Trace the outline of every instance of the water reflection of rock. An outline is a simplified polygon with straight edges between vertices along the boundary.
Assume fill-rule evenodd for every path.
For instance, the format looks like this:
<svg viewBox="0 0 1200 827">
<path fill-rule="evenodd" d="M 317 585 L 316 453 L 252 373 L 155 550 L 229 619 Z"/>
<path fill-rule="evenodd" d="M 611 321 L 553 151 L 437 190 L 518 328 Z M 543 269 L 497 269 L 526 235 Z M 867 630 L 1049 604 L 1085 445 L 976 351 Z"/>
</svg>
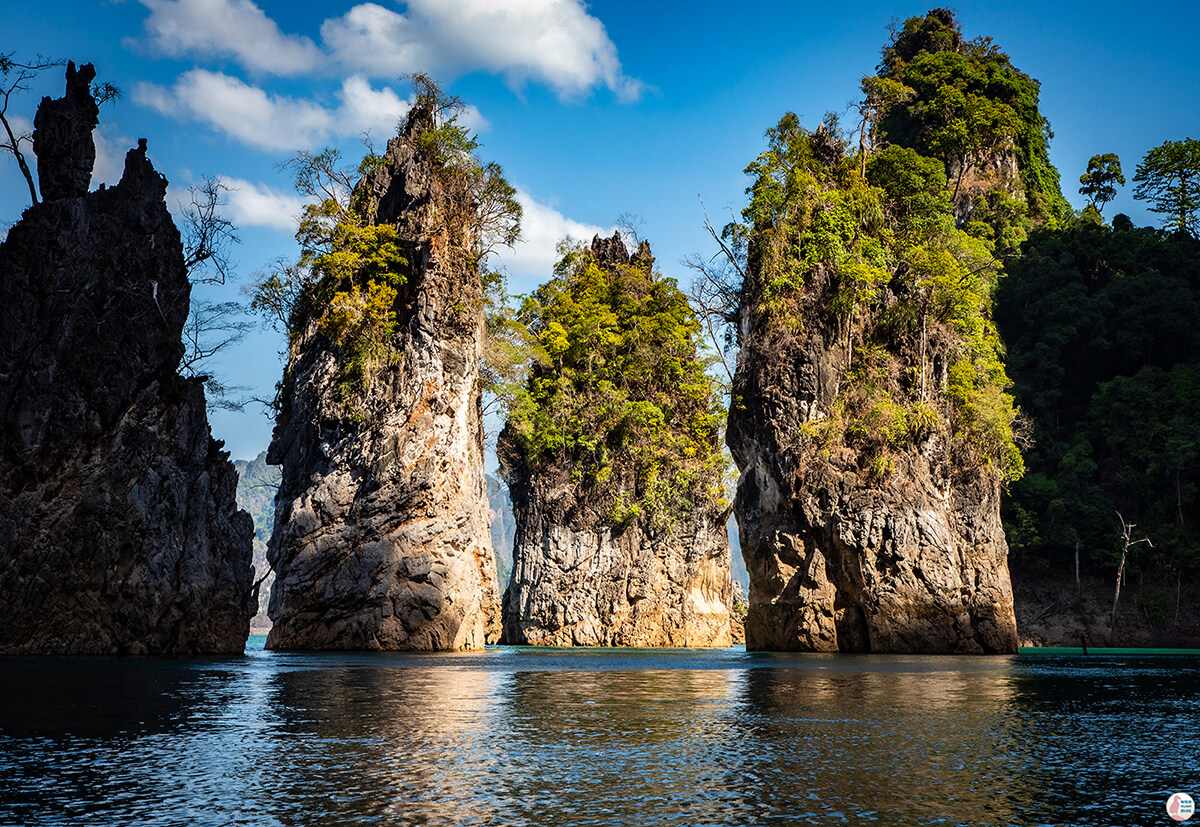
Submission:
<svg viewBox="0 0 1200 827">
<path fill-rule="evenodd" d="M 737 752 L 736 733 L 728 714 L 737 702 L 737 676 L 733 671 L 715 670 L 593 671 L 525 671 L 512 673 L 504 690 L 507 770 L 500 775 L 503 797 L 516 809 L 505 823 L 674 824 L 733 823 L 739 793 L 728 785 L 726 769 L 731 752 Z"/>
<path fill-rule="evenodd" d="M 269 738 L 259 740 L 257 765 L 267 769 L 251 791 L 259 809 L 283 824 L 325 825 L 370 823 L 439 824 L 495 823 L 495 736 L 489 719 L 499 678 L 482 667 L 484 655 L 464 657 L 428 655 L 423 657 L 328 659 L 327 665 L 308 659 L 302 668 L 279 671 L 272 676 L 268 704 L 273 717 Z"/>
<path fill-rule="evenodd" d="M 777 658 L 779 666 L 746 669 L 736 721 L 741 737 L 756 746 L 729 769 L 728 786 L 745 794 L 745 807 L 755 809 L 760 819 L 810 823 L 886 817 L 890 823 L 1010 823 L 1038 794 L 1037 785 L 1025 780 L 1027 767 L 1008 710 L 1013 690 L 1011 661 L 947 658 L 808 658 L 802 660 Z"/>
<path fill-rule="evenodd" d="M 0 824 L 134 824 L 163 823 L 163 813 L 174 813 L 182 821 L 189 821 L 180 803 L 207 801 L 205 816 L 216 819 L 220 813 L 232 824 L 238 798 L 228 790 L 237 774 L 230 771 L 242 754 L 237 738 L 229 735 L 242 729 L 240 713 L 250 695 L 243 681 L 248 677 L 229 661 L 96 658 L 63 660 L 4 660 L 0 665 Z"/>
</svg>

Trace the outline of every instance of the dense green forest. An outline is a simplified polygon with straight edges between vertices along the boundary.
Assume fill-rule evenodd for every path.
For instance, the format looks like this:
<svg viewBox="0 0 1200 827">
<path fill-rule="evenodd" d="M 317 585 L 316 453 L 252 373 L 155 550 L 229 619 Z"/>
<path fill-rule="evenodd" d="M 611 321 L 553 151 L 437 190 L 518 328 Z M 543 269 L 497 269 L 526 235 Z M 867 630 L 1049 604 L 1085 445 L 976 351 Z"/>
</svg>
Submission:
<svg viewBox="0 0 1200 827">
<path fill-rule="evenodd" d="M 1026 452 L 1027 476 L 1011 487 L 1004 515 L 1015 564 L 1068 572 L 1077 547 L 1085 564 L 1106 571 L 1117 567 L 1122 542 L 1120 516 L 1154 544 L 1136 546 L 1130 568 L 1169 581 L 1200 563 L 1196 521 L 1200 514 L 1200 242 L 1186 232 L 1134 227 L 1120 214 L 1110 227 L 1081 219 L 1065 229 L 1035 233 L 1023 246 L 1021 257 L 1011 262 L 999 292 L 997 318 L 1008 344 L 1009 364 L 1020 406 L 1031 424 L 1031 444 Z"/>
</svg>

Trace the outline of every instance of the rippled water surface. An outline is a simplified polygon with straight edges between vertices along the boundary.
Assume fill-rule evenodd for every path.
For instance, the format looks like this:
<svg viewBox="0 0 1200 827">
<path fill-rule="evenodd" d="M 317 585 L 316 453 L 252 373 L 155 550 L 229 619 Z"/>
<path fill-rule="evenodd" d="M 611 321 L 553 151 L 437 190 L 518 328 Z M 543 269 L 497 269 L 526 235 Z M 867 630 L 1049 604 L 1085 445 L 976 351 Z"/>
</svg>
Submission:
<svg viewBox="0 0 1200 827">
<path fill-rule="evenodd" d="M 0 659 L 0 824 L 173 825 L 493 824 L 500 825 L 1010 824 L 1169 824 L 1163 804 L 1172 791 L 1200 792 L 1200 662 L 1195 655 L 1022 655 L 1011 658 L 761 655 L 736 650 L 683 652 L 496 648 L 473 654 L 280 654 L 261 651 L 261 638 L 243 658 L 207 660 L 98 659 Z"/>
</svg>

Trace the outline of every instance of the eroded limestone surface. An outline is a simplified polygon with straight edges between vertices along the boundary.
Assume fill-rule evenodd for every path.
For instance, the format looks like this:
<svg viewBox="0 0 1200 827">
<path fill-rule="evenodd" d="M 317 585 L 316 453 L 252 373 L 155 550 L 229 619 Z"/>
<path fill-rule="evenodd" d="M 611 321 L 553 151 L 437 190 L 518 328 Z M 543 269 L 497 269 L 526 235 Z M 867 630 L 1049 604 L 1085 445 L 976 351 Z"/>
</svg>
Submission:
<svg viewBox="0 0 1200 827">
<path fill-rule="evenodd" d="M 400 325 L 390 348 L 395 357 L 372 375 L 368 389 L 349 408 L 336 390 L 341 354 L 311 318 L 293 343 L 283 391 L 288 413 L 277 427 L 269 452 L 268 462 L 282 465 L 282 480 L 276 502 L 276 525 L 267 556 L 276 572 L 269 611 L 274 624 L 266 645 L 276 649 L 475 649 L 499 637 L 499 610 L 484 474 L 479 367 L 485 333 L 478 268 L 463 265 L 466 226 L 444 220 L 464 203 L 464 195 L 439 178 L 415 144 L 418 136 L 432 125 L 427 115 L 413 114 L 403 135 L 388 142 L 385 165 L 370 172 L 358 187 L 374 206 L 373 222 L 396 225 L 409 269 L 396 303 Z"/>
</svg>

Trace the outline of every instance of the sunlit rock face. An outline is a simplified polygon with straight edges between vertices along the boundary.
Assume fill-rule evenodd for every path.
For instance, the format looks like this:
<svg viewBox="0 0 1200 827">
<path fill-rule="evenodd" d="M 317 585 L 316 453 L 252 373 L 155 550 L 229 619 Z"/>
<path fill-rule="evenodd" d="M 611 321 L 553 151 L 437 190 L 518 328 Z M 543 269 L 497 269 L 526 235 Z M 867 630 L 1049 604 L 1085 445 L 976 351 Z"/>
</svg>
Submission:
<svg viewBox="0 0 1200 827">
<path fill-rule="evenodd" d="M 622 526 L 612 525 L 590 496 L 589 486 L 571 480 L 571 469 L 557 465 L 529 469 L 507 431 L 500 434 L 498 453 L 504 476 L 509 484 L 516 526 L 512 575 L 503 600 L 504 643 L 555 646 L 721 647 L 732 646 L 730 610 L 733 598 L 728 539 L 722 509 L 711 505 L 698 506 L 666 530 L 656 528 L 640 517 Z M 649 246 L 645 241 L 631 259 L 620 237 L 594 239 L 591 252 L 599 266 L 611 268 L 632 263 L 653 266 Z"/>
<path fill-rule="evenodd" d="M 0 652 L 48 654 L 185 654 L 242 652 L 253 612 L 250 517 L 235 506 L 236 471 L 209 430 L 202 382 L 178 375 L 190 291 L 179 234 L 165 205 L 166 181 L 148 161 L 145 141 L 129 152 L 120 184 L 88 193 L 95 152 L 91 134 L 99 115 L 90 90 L 94 69 L 69 65 L 65 97 L 43 100 L 37 115 L 34 140 L 42 202 L 28 209 L 0 247 L 0 398 L 4 430 L 0 461 Z"/>
<path fill-rule="evenodd" d="M 752 276 L 744 293 L 740 321 L 741 342 L 726 440 L 741 472 L 734 508 L 751 585 L 745 639 L 748 649 L 841 652 L 1015 653 L 1017 640 L 1005 538 L 999 516 L 1000 482 L 984 468 L 955 466 L 948 445 L 950 422 L 938 422 L 925 439 L 898 454 L 894 471 L 883 480 L 867 478 L 853 449 L 841 447 L 826 451 L 799 438 L 807 425 L 828 418 L 850 360 L 843 338 L 818 312 L 806 315 L 798 331 L 769 327 L 758 312 L 756 286 Z M 806 295 L 821 296 L 831 275 L 818 268 L 806 276 Z M 940 376 L 946 370 L 947 356 L 931 358 L 931 375 Z"/>
<path fill-rule="evenodd" d="M 395 303 L 399 322 L 388 361 L 373 372 L 365 392 L 348 407 L 337 392 L 340 352 L 311 319 L 293 340 L 282 392 L 285 408 L 268 453 L 268 462 L 282 465 L 282 481 L 276 500 L 276 524 L 267 555 L 276 573 L 269 610 L 273 624 L 266 646 L 277 649 L 476 649 L 499 638 L 499 605 L 485 485 L 479 367 L 485 334 L 481 285 L 477 265 L 465 263 L 461 251 L 470 245 L 469 224 L 446 219 L 465 196 L 437 176 L 415 141 L 433 122 L 418 113 L 410 117 L 404 134 L 388 143 L 385 164 L 369 172 L 355 191 L 373 203 L 373 223 L 395 225 L 409 267 Z"/>
</svg>

